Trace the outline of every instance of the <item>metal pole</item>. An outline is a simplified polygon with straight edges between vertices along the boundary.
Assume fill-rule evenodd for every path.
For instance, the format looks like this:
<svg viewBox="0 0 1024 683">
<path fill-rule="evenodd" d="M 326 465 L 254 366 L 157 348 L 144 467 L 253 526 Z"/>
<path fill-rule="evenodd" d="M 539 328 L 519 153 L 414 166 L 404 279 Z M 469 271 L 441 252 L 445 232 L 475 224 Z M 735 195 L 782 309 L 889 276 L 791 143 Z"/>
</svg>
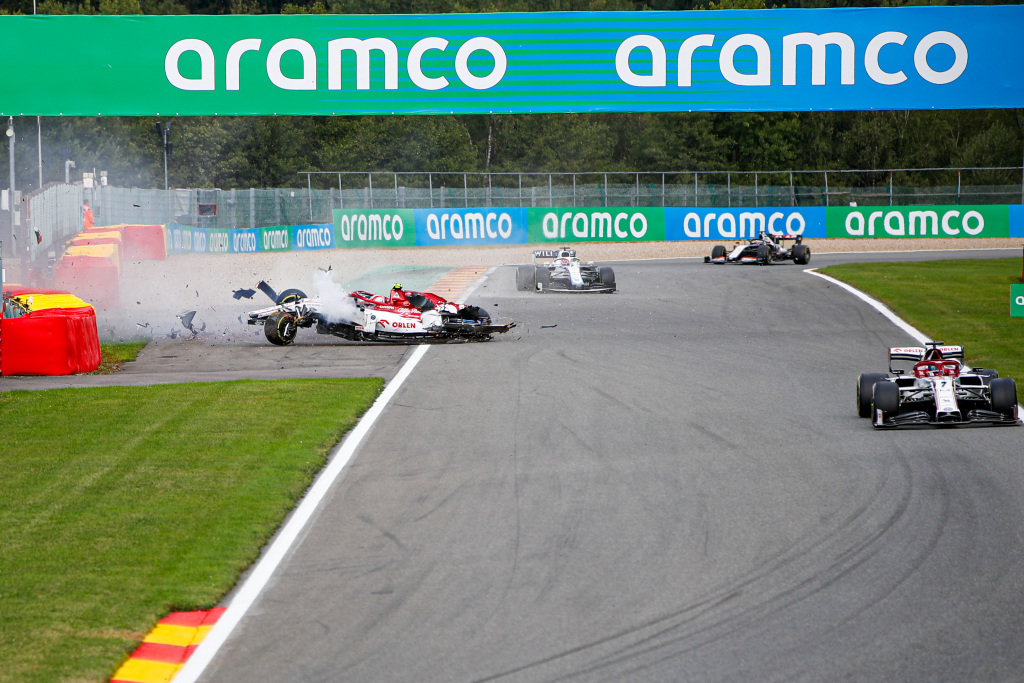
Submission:
<svg viewBox="0 0 1024 683">
<path fill-rule="evenodd" d="M 310 223 L 313 223 L 312 195 L 311 186 L 311 173 L 306 173 L 307 177 L 307 195 L 309 211 Z"/>
<path fill-rule="evenodd" d="M 15 236 L 15 185 L 15 146 L 16 138 L 13 123 L 13 117 L 9 117 L 9 122 L 7 132 L 9 139 L 9 201 L 11 233 L 13 239 Z M 13 244 L 17 244 L 16 238 Z"/>
<path fill-rule="evenodd" d="M 665 189 L 665 175 L 666 174 L 662 173 L 662 204 L 663 208 L 666 204 Z"/>
<path fill-rule="evenodd" d="M 430 209 L 434 208 L 433 199 L 432 175 L 432 172 L 428 174 L 428 180 L 430 199 Z"/>
<path fill-rule="evenodd" d="M 168 170 L 167 147 L 167 137 L 169 130 L 169 123 L 162 127 L 163 139 L 164 163 L 165 187 L 165 192 L 169 189 L 168 177 Z"/>
<path fill-rule="evenodd" d="M 827 175 L 827 171 L 824 172 L 825 192 L 825 207 L 829 206 L 829 192 Z"/>
<path fill-rule="evenodd" d="M 958 170 L 957 194 L 957 204 L 959 205 L 961 201 L 961 175 L 962 171 Z M 1024 203 L 1024 196 L 1022 196 L 1022 203 Z"/>
<path fill-rule="evenodd" d="M 697 202 L 698 182 L 698 177 L 696 171 L 694 174 L 694 204 L 695 208 L 698 204 Z"/>
<path fill-rule="evenodd" d="M 727 206 L 731 208 L 731 173 L 727 173 Z"/>
<path fill-rule="evenodd" d="M 465 208 L 468 208 L 468 184 L 467 175 L 468 174 L 464 173 L 464 196 Z"/>
<path fill-rule="evenodd" d="M 795 195 L 793 181 L 793 174 L 791 170 L 789 176 L 790 194 L 791 206 L 795 206 Z"/>
<path fill-rule="evenodd" d="M 43 185 L 42 160 L 41 147 L 41 116 L 37 116 L 37 132 L 38 154 L 38 186 L 40 190 Z"/>
<path fill-rule="evenodd" d="M 889 194 L 889 205 L 892 206 L 893 204 L 893 173 L 894 172 L 890 171 Z"/>
<path fill-rule="evenodd" d="M 342 178 L 341 173 L 338 173 L 339 200 L 339 209 L 344 209 L 343 199 L 343 195 Z"/>
<path fill-rule="evenodd" d="M 368 190 L 369 208 L 372 209 L 374 208 L 373 196 L 372 177 L 372 173 L 368 173 Z"/>
<path fill-rule="evenodd" d="M 573 182 L 573 204 L 574 208 L 577 204 L 576 191 L 576 176 L 575 172 L 572 176 Z"/>
<path fill-rule="evenodd" d="M 522 174 L 520 173 L 518 174 L 519 196 L 519 208 L 522 208 L 523 203 L 522 198 Z"/>
<path fill-rule="evenodd" d="M 608 207 L 608 184 L 607 173 L 605 173 L 603 177 L 604 179 L 604 189 L 603 206 Z"/>
<path fill-rule="evenodd" d="M 757 172 L 754 173 L 755 187 L 755 208 L 759 208 L 758 187 L 758 176 Z"/>
</svg>

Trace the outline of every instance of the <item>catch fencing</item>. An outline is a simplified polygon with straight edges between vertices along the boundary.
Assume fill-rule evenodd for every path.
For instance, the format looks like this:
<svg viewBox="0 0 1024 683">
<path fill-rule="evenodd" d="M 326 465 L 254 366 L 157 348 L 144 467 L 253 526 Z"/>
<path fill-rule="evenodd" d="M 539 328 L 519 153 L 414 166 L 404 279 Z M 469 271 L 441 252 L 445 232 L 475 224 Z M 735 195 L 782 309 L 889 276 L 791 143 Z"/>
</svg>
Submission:
<svg viewBox="0 0 1024 683">
<path fill-rule="evenodd" d="M 1023 185 L 998 184 L 991 181 L 1022 173 L 1020 167 L 960 169 L 901 169 L 861 171 L 703 172 L 625 173 L 610 172 L 545 174 L 509 173 L 406 173 L 304 172 L 299 175 L 305 187 L 262 189 L 183 189 L 163 190 L 56 183 L 28 197 L 28 225 L 40 233 L 41 241 L 31 240 L 33 257 L 81 231 L 83 200 L 89 199 L 97 225 L 132 224 L 178 224 L 210 229 L 249 228 L 333 223 L 333 209 L 421 209 L 487 207 L 511 208 L 576 207 L 764 207 L 953 205 L 1022 204 Z"/>
</svg>

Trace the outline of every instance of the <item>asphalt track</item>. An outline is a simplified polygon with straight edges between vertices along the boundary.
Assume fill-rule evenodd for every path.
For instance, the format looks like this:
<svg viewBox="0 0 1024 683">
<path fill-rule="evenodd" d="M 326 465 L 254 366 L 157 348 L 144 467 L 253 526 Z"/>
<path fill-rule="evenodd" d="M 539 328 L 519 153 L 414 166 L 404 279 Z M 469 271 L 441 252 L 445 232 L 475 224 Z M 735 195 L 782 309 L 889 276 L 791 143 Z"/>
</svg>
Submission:
<svg viewBox="0 0 1024 683">
<path fill-rule="evenodd" d="M 521 324 L 495 343 L 432 346 L 386 409 L 292 552 L 200 678 L 204 681 L 746 681 L 805 680 L 910 681 L 1019 680 L 1024 653 L 1024 427 L 877 432 L 855 415 L 854 388 L 858 373 L 885 369 L 885 347 L 911 342 L 905 333 L 853 295 L 792 265 L 761 267 L 706 266 L 692 260 L 615 263 L 620 291 L 613 295 L 544 295 L 516 292 L 512 268 L 497 269 L 470 300 Z M 815 267 L 839 260 L 867 260 L 861 256 L 815 258 Z"/>
</svg>

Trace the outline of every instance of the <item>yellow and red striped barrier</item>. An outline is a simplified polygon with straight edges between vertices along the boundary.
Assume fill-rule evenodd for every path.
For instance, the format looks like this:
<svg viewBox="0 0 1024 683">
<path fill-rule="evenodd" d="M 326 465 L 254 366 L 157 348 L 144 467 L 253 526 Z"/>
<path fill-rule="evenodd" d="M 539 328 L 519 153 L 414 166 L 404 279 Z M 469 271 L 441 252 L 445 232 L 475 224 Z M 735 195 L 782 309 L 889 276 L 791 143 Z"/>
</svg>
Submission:
<svg viewBox="0 0 1024 683">
<path fill-rule="evenodd" d="M 151 633 L 144 639 L 142 644 L 113 676 L 110 683 L 169 683 L 174 677 L 225 610 L 222 606 L 208 611 L 178 612 L 160 620 Z"/>
</svg>

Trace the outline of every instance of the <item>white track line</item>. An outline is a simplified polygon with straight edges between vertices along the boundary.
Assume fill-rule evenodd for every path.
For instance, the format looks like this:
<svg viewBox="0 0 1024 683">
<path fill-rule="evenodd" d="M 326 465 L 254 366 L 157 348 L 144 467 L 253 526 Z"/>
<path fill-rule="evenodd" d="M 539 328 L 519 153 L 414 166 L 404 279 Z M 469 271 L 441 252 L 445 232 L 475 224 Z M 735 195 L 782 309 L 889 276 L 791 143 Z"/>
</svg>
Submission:
<svg viewBox="0 0 1024 683">
<path fill-rule="evenodd" d="M 332 453 L 327 464 L 269 548 L 254 567 L 251 573 L 235 595 L 227 609 L 173 679 L 173 683 L 195 683 L 213 658 L 263 590 L 274 572 L 286 556 L 325 497 L 353 457 L 356 450 L 390 401 L 431 346 L 426 343 L 416 347 L 399 371 L 370 408 Z M 495 268 L 491 267 L 456 300 L 463 304 Z"/>
<path fill-rule="evenodd" d="M 919 344 L 923 345 L 930 341 L 929 337 L 901 318 L 881 302 L 848 284 L 819 272 L 815 269 L 805 269 L 804 272 L 821 278 L 846 290 L 874 308 L 894 324 L 916 340 Z M 1018 404 L 1018 412 L 1024 414 L 1024 406 Z"/>
</svg>

